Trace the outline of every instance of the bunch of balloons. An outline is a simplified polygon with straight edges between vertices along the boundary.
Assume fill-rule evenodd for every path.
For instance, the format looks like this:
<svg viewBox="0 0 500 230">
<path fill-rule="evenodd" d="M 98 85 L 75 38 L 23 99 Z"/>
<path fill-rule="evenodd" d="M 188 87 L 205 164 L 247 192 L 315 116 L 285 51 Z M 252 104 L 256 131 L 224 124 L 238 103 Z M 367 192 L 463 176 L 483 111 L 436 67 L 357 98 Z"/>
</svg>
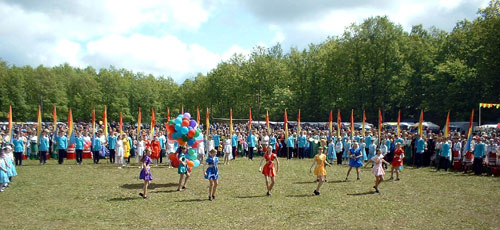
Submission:
<svg viewBox="0 0 500 230">
<path fill-rule="evenodd" d="M 198 127 L 197 121 L 191 120 L 191 116 L 188 112 L 183 114 L 180 114 L 177 118 L 168 122 L 167 129 L 168 137 L 169 141 L 177 141 L 179 145 L 186 145 L 186 144 L 192 148 L 197 148 L 199 143 L 203 142 L 203 135 L 201 135 L 201 131 Z"/>
</svg>

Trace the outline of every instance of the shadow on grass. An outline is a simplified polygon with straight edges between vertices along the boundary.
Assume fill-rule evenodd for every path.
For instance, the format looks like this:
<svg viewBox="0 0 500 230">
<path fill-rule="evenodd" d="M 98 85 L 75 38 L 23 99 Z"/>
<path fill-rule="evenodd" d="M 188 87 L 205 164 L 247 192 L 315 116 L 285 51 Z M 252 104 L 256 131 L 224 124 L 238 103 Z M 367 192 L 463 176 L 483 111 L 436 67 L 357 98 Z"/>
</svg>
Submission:
<svg viewBox="0 0 500 230">
<path fill-rule="evenodd" d="M 316 196 L 313 194 L 303 194 L 299 195 L 287 195 L 286 197 L 294 198 L 298 198 L 311 197 Z"/>
<path fill-rule="evenodd" d="M 257 198 L 266 197 L 266 195 L 253 195 L 248 196 L 238 196 L 235 198 L 244 199 L 253 198 Z"/>
<path fill-rule="evenodd" d="M 318 182 L 316 181 L 305 181 L 301 182 L 295 182 L 292 184 L 313 184 Z"/>
<path fill-rule="evenodd" d="M 161 191 L 151 191 L 151 193 L 173 193 L 178 192 L 180 191 L 174 190 L 163 190 Z"/>
<path fill-rule="evenodd" d="M 370 191 L 368 192 L 356 193 L 352 194 L 348 194 L 346 195 L 355 196 L 360 196 L 367 195 L 376 194 L 376 192 L 374 191 Z"/>
<path fill-rule="evenodd" d="M 138 197 L 119 197 L 117 198 L 112 198 L 107 200 L 110 201 L 128 201 L 133 200 L 142 199 L 144 198 Z"/>
<path fill-rule="evenodd" d="M 197 198 L 199 199 L 191 199 L 185 200 L 175 201 L 178 202 L 200 202 L 207 201 L 207 199 L 201 199 Z"/>
<path fill-rule="evenodd" d="M 335 181 L 329 181 L 325 183 L 343 183 L 346 181 L 342 180 L 337 180 Z"/>
<path fill-rule="evenodd" d="M 148 189 L 152 190 L 156 188 L 160 188 L 175 187 L 179 185 L 175 183 L 158 184 L 156 183 L 151 183 L 148 187 Z M 121 186 L 121 188 L 130 189 L 142 189 L 143 187 L 143 183 L 140 183 L 136 184 L 125 184 Z"/>
</svg>

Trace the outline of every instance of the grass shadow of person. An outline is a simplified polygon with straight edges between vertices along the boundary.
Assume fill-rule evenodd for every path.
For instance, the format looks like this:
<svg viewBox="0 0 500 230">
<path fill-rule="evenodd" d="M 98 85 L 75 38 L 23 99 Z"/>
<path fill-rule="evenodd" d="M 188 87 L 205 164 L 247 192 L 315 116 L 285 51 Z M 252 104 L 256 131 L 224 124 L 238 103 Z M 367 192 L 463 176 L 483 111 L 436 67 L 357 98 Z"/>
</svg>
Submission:
<svg viewBox="0 0 500 230">
<path fill-rule="evenodd" d="M 209 200 L 207 199 L 201 199 L 197 198 L 199 199 L 195 199 L 181 200 L 175 202 L 201 202 Z"/>
<path fill-rule="evenodd" d="M 347 194 L 347 195 L 354 196 L 360 196 L 367 195 L 376 194 L 376 192 L 374 191 L 367 191 L 369 192 L 355 193 L 351 194 Z"/>
<path fill-rule="evenodd" d="M 292 184 L 313 184 L 318 182 L 316 181 L 304 181 L 300 182 L 295 182 Z"/>
<path fill-rule="evenodd" d="M 235 198 L 242 199 L 255 198 L 266 197 L 266 195 L 250 195 L 248 196 L 238 196 Z"/>
<path fill-rule="evenodd" d="M 148 188 L 148 189 L 152 190 L 156 188 L 160 188 L 175 187 L 179 185 L 175 183 L 158 184 L 156 183 L 151 183 Z M 139 183 L 135 184 L 125 184 L 121 186 L 121 188 L 130 189 L 142 189 L 144 184 L 145 183 Z"/>
<path fill-rule="evenodd" d="M 112 198 L 107 200 L 110 201 L 126 201 L 135 200 L 142 199 L 144 198 L 136 197 L 116 197 L 118 198 Z"/>
<path fill-rule="evenodd" d="M 313 194 L 301 194 L 297 195 L 288 195 L 285 197 L 293 198 L 297 198 L 312 197 L 316 195 Z"/>
</svg>

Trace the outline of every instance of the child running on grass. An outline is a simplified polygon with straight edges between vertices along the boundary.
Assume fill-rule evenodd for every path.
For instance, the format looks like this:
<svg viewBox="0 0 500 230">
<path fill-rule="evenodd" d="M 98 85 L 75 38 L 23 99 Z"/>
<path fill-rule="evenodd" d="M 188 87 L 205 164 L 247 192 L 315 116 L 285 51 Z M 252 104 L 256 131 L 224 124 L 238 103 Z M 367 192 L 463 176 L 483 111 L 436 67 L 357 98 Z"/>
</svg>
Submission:
<svg viewBox="0 0 500 230">
<path fill-rule="evenodd" d="M 375 186 L 373 186 L 377 193 L 380 193 L 378 187 L 380 184 L 384 179 L 383 175 L 385 174 L 382 164 L 383 163 L 390 164 L 382 158 L 384 158 L 381 148 L 377 150 L 377 155 L 371 158 L 369 161 L 372 161 L 374 164 L 372 171 L 375 177 Z M 367 164 L 366 163 L 365 168 L 369 165 Z"/>
<path fill-rule="evenodd" d="M 150 159 L 151 151 L 150 149 L 146 149 L 143 157 L 141 160 L 142 164 L 142 169 L 140 173 L 140 179 L 144 180 L 143 192 L 138 194 L 145 199 L 148 198 L 147 195 L 147 191 L 150 181 L 153 180 L 153 177 L 150 170 L 150 165 L 152 162 L 151 157 Z"/>
<path fill-rule="evenodd" d="M 259 165 L 259 171 L 260 173 L 261 171 L 265 178 L 267 190 L 267 196 L 272 196 L 271 192 L 275 183 L 275 182 L 274 178 L 279 170 L 279 161 L 275 153 L 274 155 L 272 151 L 272 148 L 267 148 L 266 155 L 265 153 Z M 265 164 L 263 170 L 261 166 L 264 159 L 267 163 Z M 274 166 L 274 165 L 273 161 L 276 161 L 276 170 Z M 269 177 L 271 180 L 271 184 L 269 184 Z"/>
<path fill-rule="evenodd" d="M 179 161 L 178 172 L 179 176 L 180 174 L 178 187 L 177 191 L 182 191 L 186 189 L 186 184 L 190 176 L 190 174 L 187 163 L 187 160 L 185 156 L 188 150 L 186 147 L 182 146 L 181 145 L 180 150 L 178 157 Z M 182 184 L 182 180 L 184 179 L 184 174 L 185 176 L 184 184 Z"/>
<path fill-rule="evenodd" d="M 214 148 L 209 153 L 209 155 L 207 159 L 206 158 L 206 162 L 208 166 L 206 172 L 205 169 L 205 165 L 203 165 L 203 171 L 205 171 L 205 179 L 209 180 L 209 200 L 211 201 L 215 199 L 215 195 L 218 184 L 218 169 L 217 165 L 219 161 L 218 157 L 216 156 L 217 152 Z"/>
<path fill-rule="evenodd" d="M 314 171 L 314 175 L 317 176 L 318 184 L 316 190 L 314 190 L 314 194 L 316 195 L 320 195 L 319 191 L 326 178 L 327 173 L 325 168 L 325 164 L 328 166 L 332 166 L 327 162 L 326 161 L 326 156 L 324 153 L 324 148 L 319 148 L 318 154 L 315 155 L 313 163 L 310 168 L 310 172 L 312 172 L 313 165 L 314 167 L 315 165 Z"/>
</svg>

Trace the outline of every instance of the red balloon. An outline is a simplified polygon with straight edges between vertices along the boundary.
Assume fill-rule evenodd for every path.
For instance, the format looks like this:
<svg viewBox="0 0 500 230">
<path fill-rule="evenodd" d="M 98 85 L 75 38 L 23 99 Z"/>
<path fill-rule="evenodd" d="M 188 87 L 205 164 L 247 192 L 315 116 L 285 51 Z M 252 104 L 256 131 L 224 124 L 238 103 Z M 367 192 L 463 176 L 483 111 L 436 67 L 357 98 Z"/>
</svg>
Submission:
<svg viewBox="0 0 500 230">
<path fill-rule="evenodd" d="M 189 121 L 187 120 L 183 120 L 182 122 L 182 126 L 185 127 L 189 126 Z"/>
<path fill-rule="evenodd" d="M 187 162 L 187 166 L 190 168 L 194 166 L 194 162 L 189 160 Z"/>
<path fill-rule="evenodd" d="M 187 135 L 189 138 L 193 138 L 196 132 L 194 129 L 192 129 L 188 131 Z"/>
<path fill-rule="evenodd" d="M 176 161 L 172 161 L 171 164 L 172 167 L 177 168 L 179 165 L 180 163 L 177 159 Z"/>
<path fill-rule="evenodd" d="M 187 143 L 183 140 L 181 139 L 183 138 L 181 138 L 177 139 L 177 140 L 180 146 L 181 145 L 182 146 L 186 144 Z"/>
<path fill-rule="evenodd" d="M 176 154 L 171 154 L 170 153 L 169 158 L 171 162 L 178 161 L 177 156 Z"/>
<path fill-rule="evenodd" d="M 192 172 L 192 168 L 188 168 L 188 172 L 191 173 Z"/>
</svg>

